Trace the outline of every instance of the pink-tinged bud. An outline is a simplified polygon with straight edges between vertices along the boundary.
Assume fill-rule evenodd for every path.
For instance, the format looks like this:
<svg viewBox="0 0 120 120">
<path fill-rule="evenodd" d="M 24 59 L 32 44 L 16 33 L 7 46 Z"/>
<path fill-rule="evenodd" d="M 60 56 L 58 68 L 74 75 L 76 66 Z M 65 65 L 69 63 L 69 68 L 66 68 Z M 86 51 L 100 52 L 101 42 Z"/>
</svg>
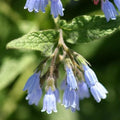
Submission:
<svg viewBox="0 0 120 120">
<path fill-rule="evenodd" d="M 99 3 L 99 0 L 93 0 L 95 6 L 96 5 Z"/>
</svg>

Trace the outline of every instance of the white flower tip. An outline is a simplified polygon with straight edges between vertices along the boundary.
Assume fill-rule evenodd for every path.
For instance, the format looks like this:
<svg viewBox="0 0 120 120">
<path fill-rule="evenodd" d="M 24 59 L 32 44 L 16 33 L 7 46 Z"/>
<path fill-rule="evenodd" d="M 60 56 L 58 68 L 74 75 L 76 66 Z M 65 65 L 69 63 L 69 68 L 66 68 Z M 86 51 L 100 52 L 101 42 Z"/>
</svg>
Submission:
<svg viewBox="0 0 120 120">
<path fill-rule="evenodd" d="M 38 13 L 40 11 L 36 9 L 35 8 L 35 12 Z"/>
<path fill-rule="evenodd" d="M 28 7 L 28 11 L 31 12 L 33 11 L 33 9 L 29 9 Z"/>
<path fill-rule="evenodd" d="M 47 111 L 46 110 L 47 114 L 51 114 L 52 113 L 52 109 L 51 111 Z"/>
<path fill-rule="evenodd" d="M 97 100 L 95 99 L 97 103 L 100 103 L 101 101 L 101 99 Z"/>
<path fill-rule="evenodd" d="M 62 12 L 63 11 L 66 9 L 62 8 Z"/>
<path fill-rule="evenodd" d="M 25 99 L 28 100 L 29 99 L 27 95 Z"/>
<path fill-rule="evenodd" d="M 26 5 L 24 8 L 25 9 L 27 9 Z"/>
<path fill-rule="evenodd" d="M 116 18 L 111 18 L 112 20 L 116 20 Z"/>
<path fill-rule="evenodd" d="M 42 108 L 41 112 L 45 112 L 44 108 L 43 110 Z"/>
</svg>

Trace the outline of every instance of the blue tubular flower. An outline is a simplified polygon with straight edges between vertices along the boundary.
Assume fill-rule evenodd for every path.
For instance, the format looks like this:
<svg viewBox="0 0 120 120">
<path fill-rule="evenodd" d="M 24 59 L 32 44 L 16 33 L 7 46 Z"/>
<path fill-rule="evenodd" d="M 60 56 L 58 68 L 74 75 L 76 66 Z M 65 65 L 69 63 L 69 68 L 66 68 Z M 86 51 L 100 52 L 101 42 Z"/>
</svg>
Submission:
<svg viewBox="0 0 120 120">
<path fill-rule="evenodd" d="M 76 110 L 80 110 L 79 105 L 79 96 L 76 91 L 72 89 L 71 91 L 69 86 L 67 86 L 64 92 L 63 97 L 63 104 L 65 108 L 72 108 L 70 109 L 74 112 Z"/>
<path fill-rule="evenodd" d="M 91 92 L 94 98 L 98 103 L 99 101 L 100 103 L 101 99 L 105 99 L 106 97 L 106 95 L 108 92 L 104 86 L 100 83 L 99 82 L 93 70 L 87 65 L 83 65 L 84 72 L 84 76 L 87 84 L 90 89 Z"/>
<path fill-rule="evenodd" d="M 77 83 L 77 82 L 74 75 L 71 67 L 66 66 L 67 78 L 67 83 L 70 87 L 70 89 L 77 89 L 78 88 Z"/>
<path fill-rule="evenodd" d="M 114 0 L 114 2 L 120 12 L 120 0 Z"/>
<path fill-rule="evenodd" d="M 54 94 L 52 90 L 51 89 L 50 87 L 49 89 L 45 95 L 44 98 L 43 103 L 43 107 L 41 111 L 42 112 L 46 111 L 49 115 L 50 113 L 51 115 L 52 111 L 57 112 L 56 105 L 56 99 Z"/>
<path fill-rule="evenodd" d="M 54 17 L 55 19 L 58 15 L 63 16 L 64 15 L 63 11 L 64 9 L 63 8 L 63 4 L 62 6 L 61 0 L 51 0 L 51 13 Z"/>
<path fill-rule="evenodd" d="M 115 8 L 112 3 L 108 0 L 103 1 L 103 0 L 102 1 L 102 9 L 105 15 L 107 22 L 111 19 L 112 20 L 116 20 L 116 17 L 118 14 Z"/>
<path fill-rule="evenodd" d="M 26 98 L 26 100 L 29 100 L 28 104 L 29 102 L 29 105 L 35 104 L 37 106 L 39 102 L 42 95 L 42 91 L 41 88 L 38 88 L 36 89 L 31 93 L 28 94 Z"/>
<path fill-rule="evenodd" d="M 60 103 L 61 102 L 59 96 L 59 90 L 57 88 L 54 92 L 55 98 L 56 96 L 56 101 Z"/>
<path fill-rule="evenodd" d="M 42 12 L 45 12 L 45 8 L 48 3 L 48 0 L 27 0 L 27 1 L 25 5 L 24 9 L 28 9 L 29 12 L 33 12 L 31 11 L 35 10 L 35 12 L 39 12 L 40 9 Z"/>
<path fill-rule="evenodd" d="M 89 98 L 90 96 L 89 90 L 87 84 L 86 83 L 82 81 L 83 82 L 79 82 L 78 84 L 78 88 L 79 96 L 81 100 L 85 98 Z"/>
<path fill-rule="evenodd" d="M 84 72 L 84 76 L 87 84 L 89 88 L 90 87 L 93 86 L 97 83 L 95 82 L 98 82 L 98 80 L 93 70 L 87 65 L 83 65 Z"/>
<path fill-rule="evenodd" d="M 74 112 L 77 110 L 79 111 L 80 110 L 79 103 L 79 98 L 78 91 L 73 91 L 75 92 L 74 97 L 74 101 L 72 105 L 71 106 L 71 111 Z"/>
<path fill-rule="evenodd" d="M 39 75 L 40 77 L 40 72 L 36 73 L 35 73 L 30 77 L 25 85 L 24 89 L 23 90 L 23 91 L 27 90 L 28 92 L 28 96 L 27 94 L 26 100 L 29 100 L 29 102 L 28 102 L 30 105 L 35 104 L 37 106 L 39 102 L 42 95 L 42 91 L 40 87 L 40 83 L 38 82 L 40 82 Z"/>
<path fill-rule="evenodd" d="M 68 86 L 67 86 L 64 92 L 63 97 L 63 104 L 65 108 L 69 108 L 73 103 L 74 99 L 74 93 L 72 89 L 72 92 Z"/>
<path fill-rule="evenodd" d="M 107 96 L 106 95 L 108 92 L 106 89 L 101 83 L 97 82 L 95 85 L 90 87 L 90 90 L 95 100 L 99 103 L 101 100 L 102 99 L 106 99 Z"/>
</svg>

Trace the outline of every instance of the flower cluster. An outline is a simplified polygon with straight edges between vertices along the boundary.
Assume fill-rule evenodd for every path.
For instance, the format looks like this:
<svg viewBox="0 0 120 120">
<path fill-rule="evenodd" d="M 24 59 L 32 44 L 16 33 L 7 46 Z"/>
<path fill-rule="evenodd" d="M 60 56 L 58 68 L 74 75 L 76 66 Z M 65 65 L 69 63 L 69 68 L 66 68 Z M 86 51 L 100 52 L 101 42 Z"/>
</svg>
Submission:
<svg viewBox="0 0 120 120">
<path fill-rule="evenodd" d="M 118 13 L 115 8 L 113 4 L 108 0 L 101 0 L 101 8 L 105 15 L 107 22 L 111 20 L 109 19 L 114 20 L 116 20 L 116 15 L 117 17 Z M 25 5 L 24 8 L 24 9 L 28 9 L 29 12 L 32 12 L 34 10 L 35 12 L 39 12 L 40 10 L 44 13 L 45 12 L 45 8 L 48 4 L 49 0 L 27 0 Z M 64 10 L 61 0 L 50 0 L 51 4 L 51 13 L 54 17 L 55 19 L 58 15 L 63 16 L 64 14 L 63 12 Z M 120 12 L 120 0 L 114 0 L 114 2 Z M 93 1 L 96 6 L 99 2 L 99 0 L 93 0 Z"/>
<path fill-rule="evenodd" d="M 105 15 L 107 22 L 109 22 L 111 18 L 111 20 L 116 20 L 116 15 L 117 17 L 118 13 L 115 8 L 113 4 L 113 3 L 108 0 L 101 0 L 101 8 Z M 120 0 L 114 0 L 114 3 L 120 12 Z M 99 0 L 94 0 L 94 4 L 97 5 L 99 2 Z"/>
<path fill-rule="evenodd" d="M 39 12 L 40 9 L 43 13 L 45 12 L 45 8 L 47 5 L 49 1 L 49 0 L 27 0 L 25 5 L 24 8 L 24 9 L 28 9 L 29 12 L 32 12 L 34 9 L 35 12 Z M 61 0 L 50 0 L 51 3 L 51 14 L 56 18 L 58 15 L 63 16 L 64 15 L 63 10 L 64 10 L 63 7 Z"/>
<path fill-rule="evenodd" d="M 64 63 L 65 78 L 64 79 L 61 83 L 61 90 L 63 90 L 63 96 L 62 105 L 67 109 L 71 109 L 72 112 L 75 112 L 76 110 L 80 110 L 80 100 L 82 100 L 85 98 L 89 98 L 91 92 L 91 94 L 98 103 L 102 100 L 100 99 L 105 99 L 108 92 L 104 86 L 99 82 L 94 72 L 89 66 L 88 62 L 79 54 L 70 50 L 65 44 L 62 37 L 62 32 L 60 29 L 60 38 L 58 44 L 58 45 L 50 58 L 47 58 L 41 62 L 41 64 L 37 67 L 36 71 L 28 80 L 23 90 L 27 90 L 28 94 L 26 98 L 27 99 L 29 104 L 33 104 L 38 105 L 39 102 L 42 95 L 42 88 L 43 90 L 45 85 L 46 86 L 45 88 L 46 94 L 44 95 L 42 112 L 46 111 L 49 115 L 53 112 L 57 112 L 57 102 L 60 103 L 61 101 L 59 95 L 59 88 L 57 84 L 57 80 L 59 77 L 59 66 L 61 62 Z M 64 55 L 59 54 L 61 46 L 62 47 Z M 45 72 L 43 68 L 46 68 L 47 63 L 49 66 Z M 47 62 L 51 60 L 51 63 Z"/>
</svg>

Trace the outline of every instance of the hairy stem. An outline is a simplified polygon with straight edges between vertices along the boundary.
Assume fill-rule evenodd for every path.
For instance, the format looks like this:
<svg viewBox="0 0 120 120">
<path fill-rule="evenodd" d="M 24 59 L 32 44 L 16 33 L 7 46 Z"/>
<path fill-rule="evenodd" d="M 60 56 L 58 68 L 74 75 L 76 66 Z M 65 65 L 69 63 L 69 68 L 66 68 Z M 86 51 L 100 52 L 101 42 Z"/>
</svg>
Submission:
<svg viewBox="0 0 120 120">
<path fill-rule="evenodd" d="M 74 58 L 71 53 L 71 52 L 64 42 L 63 37 L 62 30 L 60 28 L 59 32 L 60 30 L 60 36 L 58 45 L 63 47 L 63 48 L 71 60 L 76 70 L 76 66 L 77 67 L 82 71 L 83 71 L 79 65 L 75 62 Z"/>
<path fill-rule="evenodd" d="M 59 52 L 59 47 L 57 47 L 54 52 L 52 58 L 50 69 L 50 77 L 53 77 L 53 73 L 55 68 L 55 64 L 58 52 Z"/>
</svg>

